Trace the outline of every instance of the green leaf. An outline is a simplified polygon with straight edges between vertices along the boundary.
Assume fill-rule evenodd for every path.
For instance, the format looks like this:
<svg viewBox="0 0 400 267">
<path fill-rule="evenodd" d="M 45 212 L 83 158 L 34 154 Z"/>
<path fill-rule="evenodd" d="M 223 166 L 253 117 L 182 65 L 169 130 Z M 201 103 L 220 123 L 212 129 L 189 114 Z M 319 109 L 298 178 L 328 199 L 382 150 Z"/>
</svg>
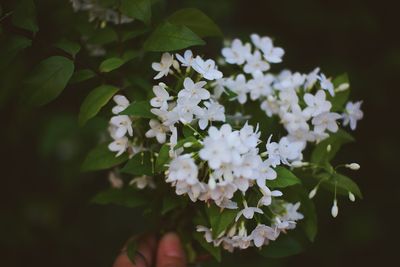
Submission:
<svg viewBox="0 0 400 267">
<path fill-rule="evenodd" d="M 330 173 L 322 173 L 315 177 L 318 179 L 323 179 L 323 182 L 321 184 L 322 187 L 326 188 L 332 192 L 334 192 L 336 186 L 336 192 L 339 194 L 347 196 L 349 191 L 350 192 L 354 194 L 360 198 L 362 198 L 362 194 L 361 191 L 356 183 L 351 179 L 343 175 L 336 172 L 332 174 Z"/>
<path fill-rule="evenodd" d="M 17 36 L 12 36 L 2 43 L 1 42 L 0 55 L 0 70 L 10 65 L 19 52 L 25 49 L 30 46 L 31 46 L 32 42 L 31 40 L 22 36 L 16 35 Z"/>
<path fill-rule="evenodd" d="M 193 234 L 193 238 L 207 251 L 219 262 L 221 262 L 221 247 L 217 246 L 216 248 L 212 243 L 208 243 L 205 239 L 201 233 L 196 232 Z"/>
<path fill-rule="evenodd" d="M 98 113 L 102 107 L 106 105 L 113 96 L 119 89 L 113 86 L 109 85 L 101 85 L 90 92 L 83 102 L 80 109 L 79 118 L 79 124 L 82 126 L 90 119 L 94 117 Z"/>
<path fill-rule="evenodd" d="M 314 241 L 318 230 L 317 217 L 317 216 L 314 203 L 310 198 L 309 200 L 308 194 L 304 191 L 306 190 L 301 190 L 300 195 L 301 193 L 301 201 L 300 212 L 304 215 L 304 219 L 300 222 L 300 225 L 306 234 L 307 238 L 312 242 Z"/>
<path fill-rule="evenodd" d="M 354 139 L 351 135 L 344 131 L 340 129 L 338 132 L 331 134 L 328 138 L 317 144 L 311 155 L 311 162 L 314 163 L 321 164 L 329 162 L 333 159 L 336 154 L 340 149 L 342 145 L 354 141 Z M 330 149 L 327 147 L 330 146 Z"/>
<path fill-rule="evenodd" d="M 197 139 L 193 136 L 189 136 L 189 137 L 182 139 L 178 141 L 174 148 L 175 150 L 182 147 L 187 143 L 192 143 L 192 146 L 190 147 L 194 147 L 194 146 L 198 147 L 200 144 Z"/>
<path fill-rule="evenodd" d="M 163 171 L 166 169 L 165 164 L 167 164 L 168 163 L 170 159 L 169 154 L 170 147 L 166 144 L 163 144 L 156 159 L 155 166 L 155 171 L 158 173 Z"/>
<path fill-rule="evenodd" d="M 89 152 L 83 163 L 81 167 L 82 171 L 91 171 L 108 169 L 115 166 L 120 164 L 128 160 L 128 155 L 125 153 L 117 157 L 115 152 L 110 151 L 108 148 L 108 143 L 104 143 L 96 147 Z"/>
<path fill-rule="evenodd" d="M 148 101 L 137 101 L 132 103 L 131 103 L 126 109 L 119 114 L 123 115 L 128 115 L 135 116 L 143 118 L 156 118 L 156 116 L 150 111 L 152 107 Z"/>
<path fill-rule="evenodd" d="M 72 61 L 62 56 L 54 56 L 44 60 L 36 67 L 28 78 L 27 78 L 25 94 L 24 96 L 27 103 L 36 106 L 41 106 L 50 102 L 59 96 L 67 84 L 73 73 L 74 69 L 74 65 Z"/>
<path fill-rule="evenodd" d="M 332 107 L 331 111 L 334 112 L 339 112 L 343 111 L 348 100 L 350 93 L 350 89 L 346 89 L 346 90 L 338 92 L 335 93 L 335 96 L 331 97 L 333 96 L 328 95 L 328 100 L 332 103 Z M 346 73 L 339 76 L 333 80 L 334 87 L 337 88 L 341 85 L 346 84 L 350 85 L 348 76 Z"/>
<path fill-rule="evenodd" d="M 137 28 L 129 31 L 123 32 L 122 33 L 122 41 L 124 42 L 131 39 L 135 38 L 149 32 L 151 30 L 147 27 L 143 27 L 141 28 Z"/>
<path fill-rule="evenodd" d="M 136 259 L 137 253 L 136 255 L 138 248 L 138 244 L 137 239 L 132 239 L 134 240 L 130 240 L 127 245 L 127 255 L 132 264 L 136 265 Z"/>
<path fill-rule="evenodd" d="M 105 191 L 98 193 L 92 200 L 93 203 L 104 205 L 109 204 L 113 204 L 122 206 L 130 208 L 141 206 L 147 203 L 148 201 L 141 191 L 140 192 L 131 187 L 127 187 L 119 189 L 115 188 L 111 188 Z"/>
<path fill-rule="evenodd" d="M 151 19 L 151 0 L 121 0 L 121 12 L 126 15 L 130 17 L 135 18 L 142 21 L 147 24 L 149 24 Z"/>
<path fill-rule="evenodd" d="M 96 29 L 96 30 L 91 36 L 88 41 L 89 44 L 101 45 L 105 45 L 116 41 L 118 40 L 118 35 L 115 30 L 109 27 L 104 28 Z"/>
<path fill-rule="evenodd" d="M 176 25 L 166 22 L 156 28 L 154 31 L 144 43 L 144 49 L 148 51 L 162 52 L 167 51 L 171 51 L 183 49 L 192 46 L 200 45 L 204 45 L 205 43 L 202 39 L 187 27 L 183 25 Z"/>
<path fill-rule="evenodd" d="M 123 59 L 115 57 L 113 57 L 105 60 L 100 64 L 99 68 L 100 72 L 110 72 L 122 66 L 125 62 Z"/>
<path fill-rule="evenodd" d="M 122 173 L 125 173 L 133 175 L 146 175 L 150 176 L 154 174 L 153 169 L 152 159 L 152 155 L 148 152 L 141 152 L 132 157 L 121 170 Z"/>
<path fill-rule="evenodd" d="M 181 203 L 181 199 L 174 196 L 173 197 L 169 196 L 167 196 L 163 198 L 161 214 L 164 215 L 168 213 L 170 211 L 180 206 L 182 202 Z"/>
<path fill-rule="evenodd" d="M 300 242 L 295 239 L 289 235 L 288 234 L 284 235 L 282 233 L 276 241 L 272 241 L 267 245 L 269 246 L 265 246 L 260 250 L 258 251 L 262 256 L 270 258 L 280 258 L 287 257 L 298 254 L 303 251 L 303 248 Z"/>
<path fill-rule="evenodd" d="M 71 84 L 79 83 L 80 82 L 85 81 L 92 78 L 96 76 L 96 73 L 89 69 L 84 69 L 76 71 L 75 71 L 71 78 L 69 82 Z"/>
<path fill-rule="evenodd" d="M 133 50 L 129 50 L 127 51 L 123 54 L 122 58 L 124 62 L 125 63 L 142 55 L 142 52 L 141 51 Z"/>
<path fill-rule="evenodd" d="M 167 20 L 171 23 L 177 25 L 182 25 L 187 27 L 199 36 L 201 37 L 214 36 L 222 36 L 222 33 L 220 29 L 214 22 L 214 21 L 201 11 L 197 9 L 193 8 L 185 8 L 180 10 L 179 10 L 172 14 Z"/>
<path fill-rule="evenodd" d="M 266 185 L 271 188 L 283 188 L 301 183 L 301 180 L 297 177 L 289 170 L 286 168 L 279 166 L 278 166 L 274 169 L 277 173 L 277 178 L 273 180 L 268 180 L 266 181 Z"/>
<path fill-rule="evenodd" d="M 234 223 L 235 219 L 236 216 L 238 211 L 236 210 L 229 209 L 225 209 L 221 211 L 221 208 L 220 208 L 214 204 L 210 205 L 206 210 L 208 216 L 212 231 L 212 234 L 214 238 L 218 237 L 223 231 L 227 230 L 228 226 Z"/>
<path fill-rule="evenodd" d="M 61 40 L 57 43 L 54 45 L 58 48 L 64 51 L 74 57 L 75 57 L 78 52 L 79 52 L 81 48 L 79 44 L 75 42 L 67 40 L 68 39 L 64 39 L 62 40 Z"/>
<path fill-rule="evenodd" d="M 13 24 L 18 27 L 32 32 L 35 33 L 39 30 L 38 29 L 36 18 L 36 12 L 35 5 L 33 1 L 34 0 L 21 0 L 17 5 L 13 13 L 12 20 Z"/>
</svg>

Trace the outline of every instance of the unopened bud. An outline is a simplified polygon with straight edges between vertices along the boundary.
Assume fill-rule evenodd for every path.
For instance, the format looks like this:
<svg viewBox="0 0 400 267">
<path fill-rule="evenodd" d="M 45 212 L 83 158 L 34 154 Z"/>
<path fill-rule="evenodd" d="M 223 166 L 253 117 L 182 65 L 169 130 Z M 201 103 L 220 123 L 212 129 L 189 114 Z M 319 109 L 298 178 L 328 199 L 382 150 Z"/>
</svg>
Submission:
<svg viewBox="0 0 400 267">
<path fill-rule="evenodd" d="M 337 202 L 336 198 L 333 203 L 332 210 L 331 208 L 331 213 L 334 218 L 336 218 L 338 214 L 338 209 Z"/>
<path fill-rule="evenodd" d="M 308 196 L 310 200 L 311 199 L 314 198 L 318 190 L 318 186 L 315 187 L 315 188 L 311 190 Z"/>
<path fill-rule="evenodd" d="M 208 185 L 212 191 L 213 190 L 216 188 L 216 182 L 214 178 L 212 177 L 210 177 L 208 183 Z"/>
<path fill-rule="evenodd" d="M 185 142 L 183 146 L 186 148 L 188 148 L 192 146 L 194 144 L 191 142 L 186 142 L 186 144 Z"/>
<path fill-rule="evenodd" d="M 345 166 L 350 169 L 353 170 L 358 170 L 360 169 L 360 165 L 356 163 L 349 163 L 351 164 L 346 164 Z"/>
<path fill-rule="evenodd" d="M 348 89 L 349 89 L 350 85 L 349 83 L 344 83 L 340 85 L 336 88 L 335 92 L 339 92 L 344 91 Z"/>
<path fill-rule="evenodd" d="M 348 194 L 349 198 L 350 201 L 355 202 L 355 195 L 351 192 L 349 190 Z"/>
<path fill-rule="evenodd" d="M 330 152 L 332 148 L 330 144 L 329 144 L 326 149 L 328 153 L 329 152 Z"/>
</svg>

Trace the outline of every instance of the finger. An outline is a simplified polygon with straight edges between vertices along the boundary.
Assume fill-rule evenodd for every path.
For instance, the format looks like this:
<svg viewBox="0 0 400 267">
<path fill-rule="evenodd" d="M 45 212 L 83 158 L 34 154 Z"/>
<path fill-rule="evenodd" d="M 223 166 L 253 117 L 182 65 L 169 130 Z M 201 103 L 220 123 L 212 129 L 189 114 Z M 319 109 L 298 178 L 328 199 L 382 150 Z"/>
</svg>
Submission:
<svg viewBox="0 0 400 267">
<path fill-rule="evenodd" d="M 157 251 L 157 267 L 186 267 L 186 257 L 179 238 L 175 233 L 168 233 L 160 240 Z"/>
<path fill-rule="evenodd" d="M 155 237 L 151 235 L 150 235 L 139 238 L 138 243 L 137 255 L 135 257 L 135 264 L 132 263 L 127 254 L 126 245 L 123 250 L 117 258 L 114 263 L 113 267 L 149 267 L 153 265 L 153 260 L 157 245 Z"/>
</svg>

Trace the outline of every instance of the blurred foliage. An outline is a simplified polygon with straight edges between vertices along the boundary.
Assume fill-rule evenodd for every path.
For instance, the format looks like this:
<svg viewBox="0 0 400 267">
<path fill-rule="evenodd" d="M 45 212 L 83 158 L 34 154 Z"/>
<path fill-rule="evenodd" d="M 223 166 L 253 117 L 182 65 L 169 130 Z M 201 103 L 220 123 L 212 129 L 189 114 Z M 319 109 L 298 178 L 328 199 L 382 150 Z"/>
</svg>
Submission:
<svg viewBox="0 0 400 267">
<path fill-rule="evenodd" d="M 158 13 L 171 14 L 181 7 L 197 7 L 218 23 L 227 37 L 245 36 L 253 32 L 270 35 L 286 50 L 284 66 L 306 72 L 318 64 L 328 74 L 349 73 L 355 99 L 364 99 L 365 117 L 355 135 L 357 143 L 345 146 L 338 156 L 338 162 L 347 162 L 351 159 L 359 159 L 362 169 L 353 175 L 363 191 L 364 199 L 353 204 L 339 202 L 340 215 L 332 221 L 329 210 L 331 199 L 317 195 L 317 210 L 320 216 L 319 233 L 315 241 L 305 253 L 283 260 L 258 260 L 249 252 L 236 255 L 225 264 L 231 266 L 373 266 L 389 263 L 396 258 L 395 213 L 398 209 L 399 170 L 396 166 L 399 130 L 395 108 L 399 93 L 396 73 L 400 73 L 400 42 L 397 36 L 398 20 L 397 9 L 390 1 L 346 0 L 331 1 L 313 0 L 290 1 L 188 0 L 160 0 L 154 18 L 159 19 Z M 3 177 L 0 226 L 0 266 L 110 266 L 122 245 L 131 235 L 140 232 L 146 222 L 131 209 L 114 206 L 98 206 L 89 202 L 97 191 L 108 187 L 107 172 L 81 173 L 80 168 L 86 153 L 104 138 L 102 131 L 107 123 L 102 117 L 90 120 L 84 127 L 79 127 L 77 116 L 81 102 L 96 83 L 89 79 L 82 83 L 70 84 L 58 99 L 42 108 L 30 108 L 18 98 L 26 89 L 29 73 L 45 58 L 63 53 L 59 49 L 73 56 L 77 51 L 76 47 L 63 43 L 63 36 L 76 37 L 78 32 L 90 34 L 90 27 L 75 27 L 77 19 L 83 26 L 87 20 L 86 14 L 75 15 L 68 0 L 35 0 L 39 30 L 22 18 L 20 25 L 24 34 L 36 34 L 31 46 L 13 59 L 13 51 L 7 51 L 4 36 L 10 20 L 10 12 L 16 8 L 16 0 L 3 0 L 0 5 L 0 46 L 6 57 L 0 59 L 0 106 L 3 124 L 2 148 L 5 153 L 2 157 Z M 93 43 L 106 44 L 116 36 L 105 29 Z M 209 42 L 210 53 L 217 53 L 221 43 L 212 38 Z M 22 48 L 30 45 L 29 38 L 12 39 Z M 107 71 L 118 65 L 115 61 L 104 63 L 100 71 Z M 131 77 L 138 86 L 144 83 L 143 77 Z M 19 16 L 30 17 L 30 10 L 21 10 Z M 99 66 L 101 62 L 86 60 L 94 66 Z M 132 92 L 139 101 L 140 92 Z M 88 66 L 78 66 L 84 70 Z"/>
</svg>

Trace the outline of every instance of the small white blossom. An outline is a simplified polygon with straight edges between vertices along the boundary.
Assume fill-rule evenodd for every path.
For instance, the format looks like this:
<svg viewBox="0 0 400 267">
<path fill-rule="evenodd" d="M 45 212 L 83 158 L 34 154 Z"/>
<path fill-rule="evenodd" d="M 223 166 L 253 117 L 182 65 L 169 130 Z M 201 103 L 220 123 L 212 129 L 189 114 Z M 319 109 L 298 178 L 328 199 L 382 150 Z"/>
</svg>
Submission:
<svg viewBox="0 0 400 267">
<path fill-rule="evenodd" d="M 256 50 L 253 54 L 248 56 L 246 62 L 243 69 L 245 73 L 251 74 L 257 72 L 264 72 L 270 69 L 270 67 L 269 63 L 263 60 L 261 55 L 260 51 Z"/>
<path fill-rule="evenodd" d="M 114 133 L 116 138 L 118 139 L 121 138 L 127 133 L 131 136 L 133 135 L 132 122 L 128 115 L 118 115 L 113 117 L 112 117 L 110 121 L 110 124 L 116 127 L 115 133 Z"/>
<path fill-rule="evenodd" d="M 199 120 L 199 125 L 200 129 L 204 130 L 208 125 L 209 121 L 220 121 L 224 122 L 225 120 L 225 107 L 220 104 L 214 101 L 210 100 L 209 102 L 204 102 L 204 104 L 206 108 L 204 108 L 202 114 L 198 116 Z"/>
<path fill-rule="evenodd" d="M 333 96 L 335 95 L 334 91 L 334 87 L 332 82 L 328 79 L 327 79 L 325 75 L 321 73 L 318 77 L 319 82 L 320 80 L 320 85 L 322 89 L 326 90 L 331 94 L 329 95 Z"/>
<path fill-rule="evenodd" d="M 156 137 L 157 141 L 161 144 L 165 143 L 166 139 L 166 134 L 169 130 L 169 128 L 160 123 L 158 120 L 152 119 L 151 119 L 149 123 L 151 129 L 146 132 L 145 135 L 147 138 L 151 138 Z"/>
<path fill-rule="evenodd" d="M 174 60 L 172 55 L 169 53 L 163 53 L 162 58 L 161 56 L 161 61 L 160 63 L 156 62 L 152 63 L 152 67 L 154 71 L 160 72 L 153 78 L 155 79 L 159 79 L 163 77 L 168 75 L 169 72 Z"/>
<path fill-rule="evenodd" d="M 268 244 L 270 239 L 271 240 L 276 240 L 276 239 L 279 235 L 279 231 L 277 231 L 270 227 L 262 224 L 259 224 L 252 232 L 250 235 L 253 241 L 255 246 L 259 248 L 264 245 Z"/>
<path fill-rule="evenodd" d="M 165 90 L 166 86 L 164 83 L 160 83 L 157 85 L 153 86 L 153 91 L 155 95 L 155 97 L 150 100 L 150 103 L 152 107 L 160 108 L 162 110 L 167 110 L 168 106 L 168 102 L 167 101 L 172 99 L 166 89 Z"/>
<path fill-rule="evenodd" d="M 337 113 L 329 112 L 324 112 L 313 118 L 311 122 L 314 126 L 314 131 L 317 133 L 321 133 L 325 132 L 326 129 L 330 131 L 331 132 L 337 132 L 338 128 L 337 122 L 336 121 L 342 117 Z"/>
<path fill-rule="evenodd" d="M 129 184 L 131 185 L 135 185 L 138 189 L 143 189 L 147 187 L 151 188 L 152 189 L 156 188 L 156 186 L 154 182 L 153 177 L 144 175 L 143 176 L 137 177 L 131 180 Z"/>
<path fill-rule="evenodd" d="M 188 77 L 184 80 L 183 86 L 184 84 L 184 89 L 179 92 L 178 95 L 179 98 L 183 98 L 191 101 L 196 103 L 197 104 L 202 100 L 206 100 L 210 98 L 210 94 L 209 91 L 203 88 L 203 87 L 208 83 L 204 81 L 200 81 L 196 83 L 194 83 L 192 79 Z"/>
<path fill-rule="evenodd" d="M 197 72 L 202 75 L 205 79 L 210 80 L 217 80 L 222 78 L 223 76 L 222 72 L 220 72 L 217 68 L 215 64 L 215 61 L 211 59 L 204 60 L 199 56 L 197 56 L 194 60 L 192 64 L 192 68 Z"/>
<path fill-rule="evenodd" d="M 311 93 L 306 93 L 304 96 L 304 100 L 307 105 L 307 107 L 302 111 L 308 116 L 312 116 L 314 117 L 324 112 L 329 112 L 332 106 L 331 102 L 327 101 L 326 98 L 325 92 L 323 90 L 319 90 L 315 95 L 309 94 Z"/>
<path fill-rule="evenodd" d="M 239 103 L 243 104 L 247 102 L 247 93 L 249 92 L 249 88 L 248 88 L 245 76 L 242 74 L 240 74 L 236 76 L 236 80 L 231 78 L 226 80 L 225 85 L 228 89 L 237 94 L 237 98 Z"/>
<path fill-rule="evenodd" d="M 262 73 L 258 71 L 254 72 L 253 73 L 253 79 L 249 80 L 247 84 L 248 88 L 250 92 L 250 96 L 252 100 L 256 100 L 257 99 L 261 97 L 259 96 L 267 96 L 271 94 L 272 93 L 272 89 L 271 85 L 274 80 L 274 78 L 271 74 L 267 74 L 265 75 Z"/>
<path fill-rule="evenodd" d="M 177 54 L 176 53 L 176 57 L 181 63 L 183 67 L 191 67 L 193 60 L 193 54 L 191 50 L 186 50 L 184 53 L 183 58 L 181 55 Z"/>
<path fill-rule="evenodd" d="M 129 142 L 128 138 L 124 136 L 124 137 L 117 139 L 116 139 L 111 143 L 108 145 L 108 149 L 113 152 L 118 152 L 116 155 L 116 157 L 120 156 L 122 154 L 127 150 L 129 146 Z"/>
<path fill-rule="evenodd" d="M 117 104 L 114 108 L 113 106 L 112 113 L 114 114 L 118 114 L 124 110 L 128 107 L 130 103 L 128 99 L 125 96 L 121 95 L 115 95 L 113 98 L 114 102 Z"/>
<path fill-rule="evenodd" d="M 284 50 L 282 48 L 278 47 L 274 47 L 273 44 L 272 39 L 268 37 L 260 37 L 260 36 L 256 34 L 252 34 L 251 37 L 253 44 L 262 51 L 266 60 L 271 63 L 278 63 L 282 62 L 282 58 L 284 54 Z"/>
<path fill-rule="evenodd" d="M 168 177 L 166 181 L 169 182 L 180 181 L 184 181 L 189 184 L 193 185 L 199 182 L 197 177 L 198 173 L 198 168 L 193 159 L 194 158 L 191 158 L 189 154 L 185 154 L 179 156 L 171 161 L 168 171 Z"/>
<path fill-rule="evenodd" d="M 348 102 L 346 105 L 345 112 L 342 114 L 343 118 L 343 125 L 345 126 L 349 124 L 350 124 L 350 128 L 353 130 L 355 130 L 357 125 L 358 120 L 361 120 L 363 117 L 363 113 L 361 109 L 362 100 L 357 102 Z"/>
<path fill-rule="evenodd" d="M 242 65 L 246 60 L 247 57 L 251 55 L 251 47 L 249 43 L 243 44 L 241 40 L 235 38 L 232 42 L 231 47 L 226 47 L 222 49 L 222 54 L 224 57 L 227 63 L 232 64 Z"/>
</svg>

